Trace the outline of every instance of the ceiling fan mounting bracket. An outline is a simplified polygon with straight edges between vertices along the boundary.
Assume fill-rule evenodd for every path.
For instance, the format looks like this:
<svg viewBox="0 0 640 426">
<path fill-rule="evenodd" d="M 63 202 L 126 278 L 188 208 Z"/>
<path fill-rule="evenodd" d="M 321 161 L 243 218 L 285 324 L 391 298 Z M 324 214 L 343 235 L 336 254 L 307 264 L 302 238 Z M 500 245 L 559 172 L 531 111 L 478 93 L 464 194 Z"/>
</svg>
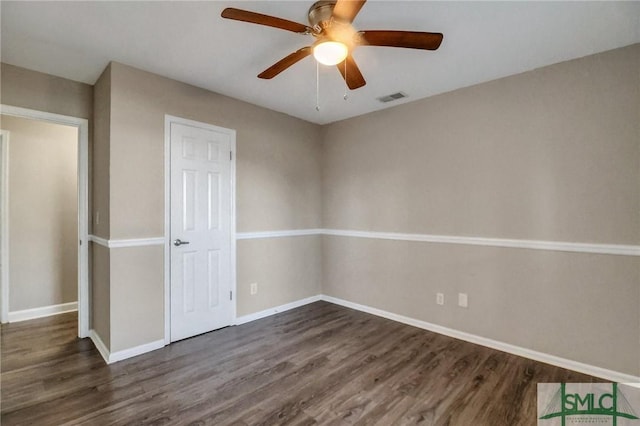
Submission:
<svg viewBox="0 0 640 426">
<path fill-rule="evenodd" d="M 308 19 L 311 27 L 315 28 L 319 28 L 323 29 L 331 25 L 333 10 L 337 0 L 321 0 L 314 3 L 310 8 L 308 12 Z"/>
</svg>

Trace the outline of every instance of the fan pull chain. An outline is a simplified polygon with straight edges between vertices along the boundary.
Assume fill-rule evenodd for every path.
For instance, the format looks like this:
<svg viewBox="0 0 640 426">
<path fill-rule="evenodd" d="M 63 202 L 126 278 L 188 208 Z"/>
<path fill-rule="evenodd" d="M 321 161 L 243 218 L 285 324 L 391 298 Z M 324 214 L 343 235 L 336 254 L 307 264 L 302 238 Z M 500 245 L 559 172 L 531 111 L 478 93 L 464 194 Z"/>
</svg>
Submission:
<svg viewBox="0 0 640 426">
<path fill-rule="evenodd" d="M 344 64 L 344 78 L 345 86 L 343 99 L 346 101 L 348 99 L 347 88 L 348 88 L 347 81 L 347 60 L 345 57 Z"/>
<path fill-rule="evenodd" d="M 319 84 L 319 64 L 316 60 L 316 108 L 315 106 L 316 111 L 320 111 L 319 98 L 319 91 L 320 93 Z"/>
</svg>

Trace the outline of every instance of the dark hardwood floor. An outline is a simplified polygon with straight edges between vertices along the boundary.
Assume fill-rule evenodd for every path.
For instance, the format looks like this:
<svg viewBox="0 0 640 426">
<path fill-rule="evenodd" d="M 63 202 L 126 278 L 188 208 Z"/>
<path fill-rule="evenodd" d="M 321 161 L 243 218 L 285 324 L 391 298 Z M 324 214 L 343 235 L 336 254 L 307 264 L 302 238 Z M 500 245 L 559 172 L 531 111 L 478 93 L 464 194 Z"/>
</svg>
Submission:
<svg viewBox="0 0 640 426">
<path fill-rule="evenodd" d="M 536 382 L 589 382 L 597 379 L 323 302 L 313 304 L 241 326 L 231 327 L 179 342 L 163 349 L 107 366 L 89 340 L 76 338 L 76 314 L 68 314 L 2 326 L 1 395 L 1 425 L 136 425 L 140 424 L 173 425 L 377 424 L 384 425 L 422 424 L 427 425 L 536 425 Z"/>
</svg>

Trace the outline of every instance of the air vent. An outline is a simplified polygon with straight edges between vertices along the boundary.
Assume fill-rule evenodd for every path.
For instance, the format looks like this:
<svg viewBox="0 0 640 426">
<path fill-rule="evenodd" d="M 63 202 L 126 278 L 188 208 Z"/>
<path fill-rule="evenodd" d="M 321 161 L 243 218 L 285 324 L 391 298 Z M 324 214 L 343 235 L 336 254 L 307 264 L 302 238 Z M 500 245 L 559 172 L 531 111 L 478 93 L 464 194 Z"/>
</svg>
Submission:
<svg viewBox="0 0 640 426">
<path fill-rule="evenodd" d="M 401 92 L 397 92 L 392 94 L 377 98 L 379 101 L 385 103 L 393 101 L 407 97 L 406 93 Z"/>
</svg>

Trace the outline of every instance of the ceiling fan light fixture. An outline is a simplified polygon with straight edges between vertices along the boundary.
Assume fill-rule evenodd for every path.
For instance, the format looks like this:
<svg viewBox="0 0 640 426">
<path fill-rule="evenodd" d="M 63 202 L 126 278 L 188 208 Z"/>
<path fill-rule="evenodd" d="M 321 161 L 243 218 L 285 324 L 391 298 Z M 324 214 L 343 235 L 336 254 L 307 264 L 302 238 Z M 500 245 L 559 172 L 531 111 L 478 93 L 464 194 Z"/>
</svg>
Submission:
<svg viewBox="0 0 640 426">
<path fill-rule="evenodd" d="M 315 45 L 313 49 L 313 55 L 317 61 L 325 65 L 335 65 L 344 61 L 348 54 L 348 47 L 343 43 L 336 41 L 324 41 Z"/>
<path fill-rule="evenodd" d="M 362 46 L 381 46 L 427 50 L 437 50 L 443 39 L 443 34 L 418 31 L 388 30 L 367 30 L 357 31 L 351 24 L 367 0 L 317 0 L 308 11 L 308 25 L 277 17 L 235 8 L 225 8 L 221 14 L 222 18 L 252 23 L 314 37 L 316 41 L 311 45 L 303 47 L 291 53 L 258 75 L 262 79 L 271 79 L 313 53 L 318 71 L 319 64 L 337 66 L 348 88 L 354 90 L 364 86 L 366 82 L 351 54 L 355 48 Z"/>
</svg>

